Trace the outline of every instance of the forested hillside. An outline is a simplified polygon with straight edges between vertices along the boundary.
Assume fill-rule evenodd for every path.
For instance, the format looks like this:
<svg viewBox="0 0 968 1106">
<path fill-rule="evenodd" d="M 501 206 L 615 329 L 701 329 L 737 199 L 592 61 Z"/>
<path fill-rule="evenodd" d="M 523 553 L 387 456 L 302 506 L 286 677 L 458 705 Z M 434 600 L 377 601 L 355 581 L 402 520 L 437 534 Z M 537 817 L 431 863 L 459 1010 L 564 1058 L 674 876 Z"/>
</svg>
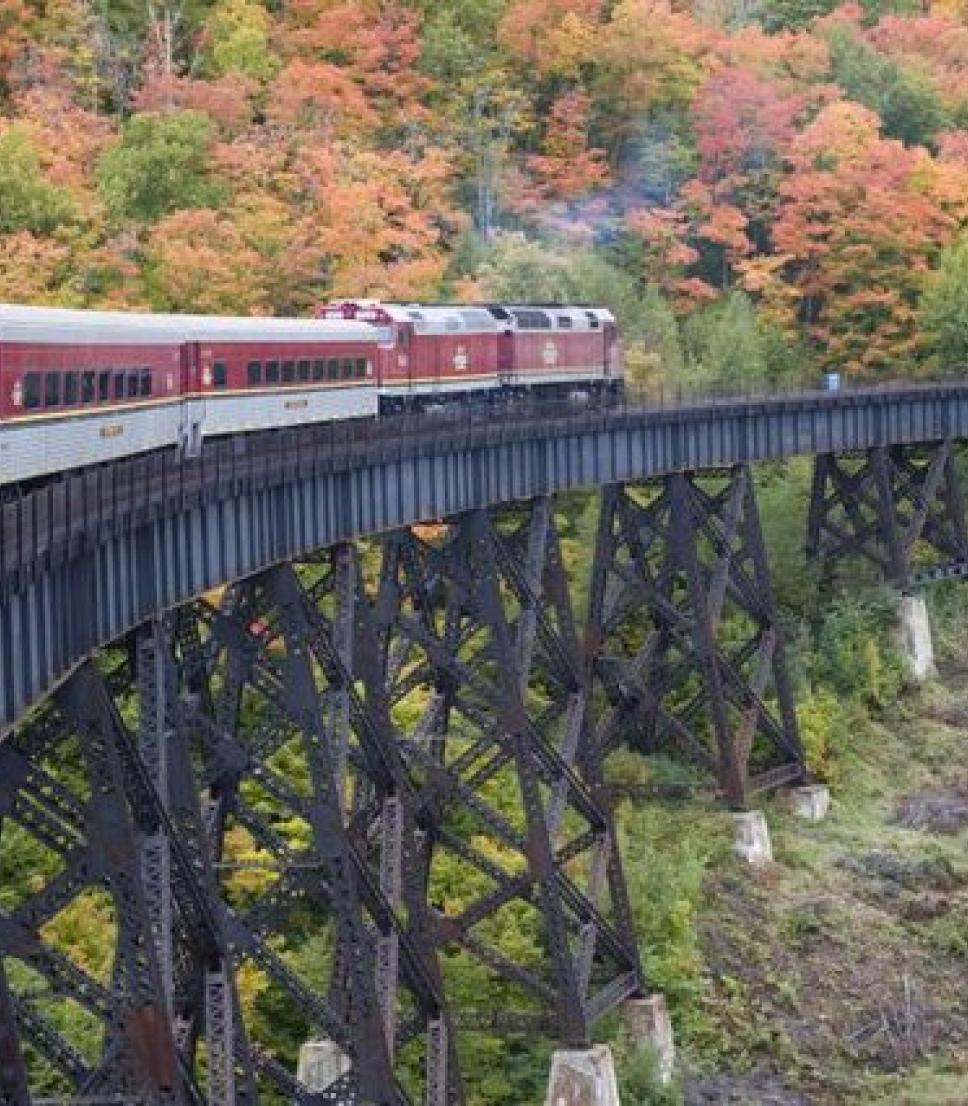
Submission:
<svg viewBox="0 0 968 1106">
<path fill-rule="evenodd" d="M 957 371 L 968 363 L 968 0 L 901 0 L 834 7 L 832 0 L 192 0 L 0 0 L 0 301 L 176 311 L 307 314 L 327 297 L 578 299 L 610 305 L 622 322 L 630 374 L 644 385 L 781 385 L 836 370 L 860 379 Z M 877 572 L 851 566 L 828 595 L 802 551 L 812 473 L 804 460 L 758 469 L 756 479 L 810 775 L 833 786 L 835 809 L 826 824 L 806 826 L 765 798 L 779 862 L 753 875 L 732 857 L 726 808 L 676 759 L 621 749 L 607 765 L 648 984 L 669 998 L 680 1056 L 675 1085 L 658 1087 L 651 1059 L 632 1050 L 614 1018 L 595 1029 L 614 1044 L 627 1105 L 963 1106 L 968 1099 L 968 839 L 966 583 L 953 581 L 931 595 L 943 680 L 915 690 L 892 643 L 893 602 Z M 552 1041 L 466 1032 L 458 1042 L 469 1106 L 525 1106 L 543 1101 Z M 241 1009 L 251 1036 L 289 1072 L 314 1026 L 252 961 L 238 970 Z M 107 987 L 116 931 L 109 894 L 84 892 L 43 926 L 43 939 Z M 7 817 L 0 856 L 0 910 L 11 912 L 57 875 L 59 859 Z M 333 936 L 308 906 L 272 947 L 283 964 L 322 993 L 332 972 Z M 233 907 L 252 907 L 279 876 L 241 821 L 226 833 L 224 892 Z M 101 1054 L 100 1023 L 16 963 L 9 979 L 87 1059 Z M 588 602 L 587 569 L 598 523 L 594 499 L 578 494 L 557 500 L 563 559 L 580 615 Z M 508 987 L 459 950 L 446 950 L 441 967 L 452 1004 L 511 1009 Z M 516 899 L 487 935 L 519 964 L 541 961 L 543 935 L 528 904 Z M 482 889 L 446 859 L 433 873 L 432 898 L 456 918 Z M 278 814 L 284 803 L 253 786 L 246 800 L 271 820 L 278 840 L 298 851 L 311 838 L 308 821 Z M 310 765 L 293 742 L 272 763 L 298 796 L 310 792 Z M 64 1094 L 66 1079 L 28 1052 L 36 1093 Z M 487 800 L 518 819 L 516 787 L 496 773 Z M 394 717 L 404 731 L 424 710 L 419 689 Z M 480 854 L 512 874 L 518 859 L 483 842 Z M 416 1087 L 420 1059 L 409 1053 L 400 1066 Z M 379 560 L 369 547 L 363 561 L 372 587 Z"/>
<path fill-rule="evenodd" d="M 832 367 L 858 374 L 925 373 L 968 359 L 968 10 L 963 0 L 832 7 L 826 0 L 395 0 L 0 0 L 0 300 L 222 312 L 302 313 L 327 296 L 593 298 L 615 306 L 632 340 L 630 365 L 642 377 L 765 378 Z"/>
</svg>

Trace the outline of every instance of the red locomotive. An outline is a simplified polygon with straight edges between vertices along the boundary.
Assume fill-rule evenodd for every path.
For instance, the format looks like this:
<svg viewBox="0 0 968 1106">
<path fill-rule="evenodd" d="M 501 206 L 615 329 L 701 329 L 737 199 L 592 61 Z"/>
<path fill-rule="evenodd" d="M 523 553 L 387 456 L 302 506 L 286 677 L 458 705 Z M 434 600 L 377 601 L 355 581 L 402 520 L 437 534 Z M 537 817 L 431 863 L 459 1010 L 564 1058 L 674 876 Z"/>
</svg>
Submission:
<svg viewBox="0 0 968 1106">
<path fill-rule="evenodd" d="M 332 420 L 374 418 L 383 413 L 462 400 L 487 403 L 526 392 L 597 394 L 620 387 L 622 377 L 614 316 L 604 309 L 503 305 L 469 306 L 401 305 L 362 301 L 330 304 L 320 309 L 316 320 L 154 315 L 0 306 L 0 484 L 15 483 L 140 452 L 176 446 L 193 453 L 205 437 Z"/>
<path fill-rule="evenodd" d="M 547 391 L 599 390 L 618 380 L 620 372 L 616 325 L 612 314 L 604 309 L 499 305 L 477 306 L 434 306 L 385 304 L 368 301 L 329 304 L 318 312 L 321 319 L 365 321 L 390 330 L 393 349 L 383 363 L 380 381 L 382 408 L 418 404 L 423 399 L 484 390 L 495 392 L 539 388 Z"/>
</svg>

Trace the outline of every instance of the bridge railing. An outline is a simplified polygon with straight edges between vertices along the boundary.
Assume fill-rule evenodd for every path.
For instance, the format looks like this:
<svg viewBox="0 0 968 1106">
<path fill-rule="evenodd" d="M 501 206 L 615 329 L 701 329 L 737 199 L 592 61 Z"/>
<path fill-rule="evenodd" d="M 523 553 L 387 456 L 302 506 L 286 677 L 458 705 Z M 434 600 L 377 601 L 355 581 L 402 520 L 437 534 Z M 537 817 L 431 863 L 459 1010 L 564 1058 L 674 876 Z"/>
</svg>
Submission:
<svg viewBox="0 0 968 1106">
<path fill-rule="evenodd" d="M 543 435 L 578 434 L 632 422 L 643 425 L 667 419 L 686 421 L 719 408 L 753 412 L 795 404 L 812 408 L 855 404 L 873 395 L 894 396 L 941 392 L 954 398 L 968 393 L 968 379 L 961 378 L 941 383 L 890 382 L 871 387 L 828 391 L 804 388 L 758 393 L 626 390 L 624 395 L 582 404 L 567 400 L 514 402 L 494 407 L 447 407 L 421 414 L 401 414 L 379 419 L 323 423 L 288 429 L 254 432 L 206 441 L 197 457 L 187 459 L 171 448 L 58 476 L 30 490 L 12 489 L 0 507 L 0 595 L 6 594 L 28 575 L 55 565 L 100 539 L 108 528 L 135 527 L 155 513 L 188 508 L 202 501 L 256 488 L 271 488 L 313 473 L 368 463 L 488 446 Z"/>
</svg>

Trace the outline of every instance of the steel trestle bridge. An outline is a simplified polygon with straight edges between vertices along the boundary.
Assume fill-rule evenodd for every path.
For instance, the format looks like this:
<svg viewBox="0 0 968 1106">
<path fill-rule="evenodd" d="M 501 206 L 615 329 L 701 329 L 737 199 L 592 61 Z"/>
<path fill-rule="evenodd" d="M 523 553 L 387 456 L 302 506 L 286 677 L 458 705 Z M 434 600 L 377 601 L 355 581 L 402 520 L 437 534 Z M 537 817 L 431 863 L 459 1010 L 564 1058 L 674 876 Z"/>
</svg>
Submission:
<svg viewBox="0 0 968 1106">
<path fill-rule="evenodd" d="M 843 556 L 864 556 L 901 590 L 968 570 L 968 534 L 955 448 L 968 434 L 968 382 L 686 401 L 665 405 L 634 397 L 603 408 L 546 405 L 306 427 L 206 442 L 198 458 L 158 452 L 12 491 L 0 507 L 0 854 L 29 846 L 39 859 L 33 878 L 0 891 L 0 1100 L 23 1105 L 54 1093 L 94 1102 L 448 1104 L 465 1102 L 458 1044 L 465 1032 L 531 1033 L 580 1046 L 603 1016 L 646 988 L 604 774 L 607 755 L 622 743 L 687 759 L 738 809 L 757 791 L 803 781 L 805 770 L 751 471 L 756 462 L 815 457 L 806 548 L 828 570 Z M 268 1010 L 341 1046 L 349 1067 L 327 1090 L 311 1090 L 273 1050 L 252 995 L 254 978 Z M 554 496 L 598 487 L 601 505 L 580 626 L 564 564 Z M 100 916 L 113 943 L 101 966 L 75 962 L 57 936 L 59 919 Z M 453 995 L 453 971 L 480 982 L 476 999 Z M 533 935 L 525 953 L 508 935 Z"/>
</svg>

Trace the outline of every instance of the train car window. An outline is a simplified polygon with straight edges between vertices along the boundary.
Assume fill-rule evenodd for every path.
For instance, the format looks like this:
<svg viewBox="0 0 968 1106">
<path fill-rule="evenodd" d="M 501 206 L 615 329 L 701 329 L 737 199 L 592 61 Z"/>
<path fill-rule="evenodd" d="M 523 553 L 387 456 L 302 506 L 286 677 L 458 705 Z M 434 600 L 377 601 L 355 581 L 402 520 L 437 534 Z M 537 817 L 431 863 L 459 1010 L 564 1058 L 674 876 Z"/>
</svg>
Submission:
<svg viewBox="0 0 968 1106">
<path fill-rule="evenodd" d="M 365 379 L 367 375 L 367 361 L 364 359 L 357 359 L 355 362 L 355 375 L 357 379 Z"/>
<path fill-rule="evenodd" d="M 570 317 L 564 316 L 559 316 L 557 319 L 558 327 L 561 329 L 573 329 L 573 321 Z"/>
<path fill-rule="evenodd" d="M 221 361 L 215 361 L 213 367 L 213 384 L 216 389 L 225 389 L 227 385 L 227 370 L 226 363 Z"/>
<path fill-rule="evenodd" d="M 551 328 L 551 318 L 543 311 L 525 309 L 523 310 L 515 311 L 514 315 L 521 329 L 538 330 Z"/>
<path fill-rule="evenodd" d="M 95 380 L 96 374 L 92 371 L 87 371 L 82 374 L 81 381 L 81 404 L 92 404 L 95 400 Z"/>
<path fill-rule="evenodd" d="M 78 401 L 78 373 L 74 372 L 67 372 L 64 378 L 64 404 L 71 406 L 76 405 Z"/>
<path fill-rule="evenodd" d="M 259 386 L 262 382 L 262 364 L 258 361 L 253 361 L 248 363 L 248 382 L 249 386 Z"/>
<path fill-rule="evenodd" d="M 300 360 L 298 363 L 298 378 L 300 382 L 308 382 L 310 378 L 311 364 L 309 360 Z"/>
<path fill-rule="evenodd" d="M 142 368 L 140 375 L 140 393 L 142 397 L 150 397 L 152 393 L 152 377 L 151 370 L 147 368 Z"/>
<path fill-rule="evenodd" d="M 136 370 L 127 374 L 127 398 L 138 398 L 139 394 L 139 374 Z"/>
<path fill-rule="evenodd" d="M 344 380 L 352 379 L 354 370 L 353 366 L 354 364 L 353 359 L 343 359 L 342 364 L 342 370 L 341 375 Z"/>
<path fill-rule="evenodd" d="M 50 372 L 45 375 L 45 407 L 52 407 L 60 405 L 61 387 L 61 376 L 59 372 Z"/>
<path fill-rule="evenodd" d="M 322 360 L 314 360 L 312 367 L 312 379 L 317 382 L 323 380 L 325 376 L 325 362 Z"/>
<path fill-rule="evenodd" d="M 124 373 L 115 373 L 113 380 L 113 398 L 116 400 L 120 400 L 124 398 L 124 389 L 125 377 Z"/>
<path fill-rule="evenodd" d="M 23 400 L 25 408 L 29 410 L 34 410 L 40 407 L 41 397 L 41 378 L 39 373 L 28 373 L 24 375 L 23 394 Z"/>
<path fill-rule="evenodd" d="M 339 379 L 339 361 L 336 359 L 329 359 L 327 362 L 327 378 L 332 381 Z"/>
<path fill-rule="evenodd" d="M 266 364 L 266 383 L 271 384 L 278 384 L 280 377 L 280 371 L 279 362 L 275 361 L 268 361 Z"/>
<path fill-rule="evenodd" d="M 292 383 L 295 379 L 296 366 L 294 361 L 284 361 L 282 364 L 282 377 L 283 383 Z"/>
<path fill-rule="evenodd" d="M 101 371 L 98 377 L 98 400 L 102 403 L 107 402 L 110 398 L 110 389 L 111 375 L 110 371 Z"/>
</svg>

